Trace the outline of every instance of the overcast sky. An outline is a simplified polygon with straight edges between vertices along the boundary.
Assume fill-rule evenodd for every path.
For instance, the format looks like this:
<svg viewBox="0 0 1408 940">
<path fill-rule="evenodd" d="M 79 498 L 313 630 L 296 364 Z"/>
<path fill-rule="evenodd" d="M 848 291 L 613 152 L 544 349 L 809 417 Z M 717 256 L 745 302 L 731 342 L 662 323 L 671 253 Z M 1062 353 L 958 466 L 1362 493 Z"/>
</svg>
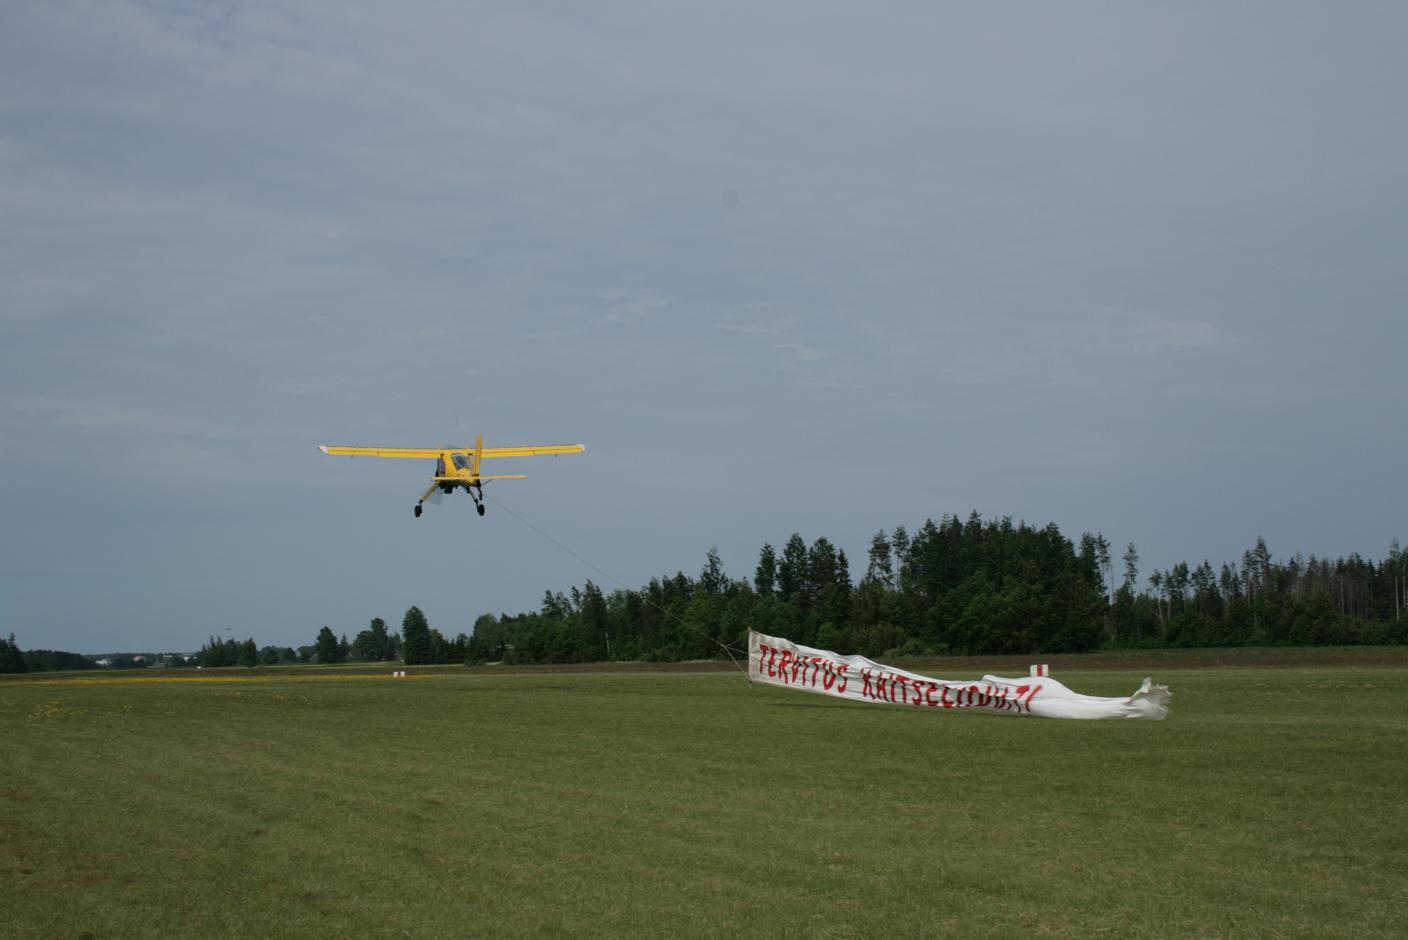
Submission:
<svg viewBox="0 0 1408 940">
<path fill-rule="evenodd" d="M 714 545 L 731 575 L 751 577 L 761 543 L 825 536 L 846 550 L 858 576 L 873 533 L 972 510 L 1137 544 L 1142 568 L 1235 560 L 1262 535 L 1274 553 L 1384 556 L 1405 525 L 1408 184 L 1408 9 L 1397 3 L 823 4 L 10 2 L 0 6 L 0 628 L 26 648 L 192 650 L 213 634 L 287 645 L 310 644 L 322 624 L 351 637 L 377 615 L 396 625 L 413 603 L 446 635 L 468 630 L 479 613 L 537 609 L 544 591 L 698 571 Z M 315 444 L 426 446 L 470 442 L 480 432 L 492 444 L 585 442 L 586 455 L 495 463 L 529 479 L 492 484 L 484 519 L 462 494 L 413 518 L 431 464 L 324 457 Z"/>
</svg>

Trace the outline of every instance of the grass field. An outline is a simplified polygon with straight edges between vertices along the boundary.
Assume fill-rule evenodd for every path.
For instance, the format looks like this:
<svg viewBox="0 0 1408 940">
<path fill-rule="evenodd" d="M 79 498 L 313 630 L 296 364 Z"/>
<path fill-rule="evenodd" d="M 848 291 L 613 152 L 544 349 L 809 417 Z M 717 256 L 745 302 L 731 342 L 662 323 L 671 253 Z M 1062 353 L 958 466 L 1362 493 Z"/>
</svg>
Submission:
<svg viewBox="0 0 1408 940">
<path fill-rule="evenodd" d="M 662 936 L 1399 937 L 1408 935 L 1408 713 L 1408 650 L 1316 666 L 1274 655 L 1208 668 L 1211 659 L 1167 657 L 1153 676 L 1175 690 L 1170 719 L 1160 722 L 1078 722 L 904 710 L 746 685 L 738 673 L 501 672 L 457 669 L 410 677 L 279 671 L 0 680 L 0 936 Z M 1129 694 L 1144 676 L 1118 657 L 1055 673 L 1078 692 Z M 975 676 L 948 663 L 945 678 Z"/>
</svg>

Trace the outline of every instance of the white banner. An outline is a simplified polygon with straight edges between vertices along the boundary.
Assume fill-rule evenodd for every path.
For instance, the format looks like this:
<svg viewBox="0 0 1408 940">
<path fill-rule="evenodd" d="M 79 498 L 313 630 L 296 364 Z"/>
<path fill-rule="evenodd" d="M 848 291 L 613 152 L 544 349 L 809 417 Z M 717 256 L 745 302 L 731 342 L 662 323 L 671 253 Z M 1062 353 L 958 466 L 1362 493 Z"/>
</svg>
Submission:
<svg viewBox="0 0 1408 940">
<path fill-rule="evenodd" d="M 939 709 L 977 709 L 1007 714 L 1080 719 L 1130 718 L 1159 720 L 1167 717 L 1170 691 L 1146 678 L 1141 688 L 1128 698 L 1106 698 L 1077 693 L 1045 674 L 1016 679 L 987 675 L 975 682 L 935 679 L 877 663 L 861 656 L 844 656 L 828 651 L 801 646 L 786 640 L 749 631 L 749 679 L 753 681 L 857 701 Z"/>
</svg>

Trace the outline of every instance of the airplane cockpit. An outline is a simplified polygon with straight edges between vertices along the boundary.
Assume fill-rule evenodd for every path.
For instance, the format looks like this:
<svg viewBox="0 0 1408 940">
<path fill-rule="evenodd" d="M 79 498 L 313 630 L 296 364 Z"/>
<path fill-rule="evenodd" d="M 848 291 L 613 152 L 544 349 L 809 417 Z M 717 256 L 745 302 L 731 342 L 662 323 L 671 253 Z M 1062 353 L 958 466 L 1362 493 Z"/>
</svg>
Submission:
<svg viewBox="0 0 1408 940">
<path fill-rule="evenodd" d="M 468 454 L 454 453 L 450 455 L 454 469 L 458 471 L 469 471 L 472 467 L 472 461 Z M 447 475 L 447 470 L 443 455 L 437 459 L 436 468 L 436 475 L 442 477 Z"/>
</svg>

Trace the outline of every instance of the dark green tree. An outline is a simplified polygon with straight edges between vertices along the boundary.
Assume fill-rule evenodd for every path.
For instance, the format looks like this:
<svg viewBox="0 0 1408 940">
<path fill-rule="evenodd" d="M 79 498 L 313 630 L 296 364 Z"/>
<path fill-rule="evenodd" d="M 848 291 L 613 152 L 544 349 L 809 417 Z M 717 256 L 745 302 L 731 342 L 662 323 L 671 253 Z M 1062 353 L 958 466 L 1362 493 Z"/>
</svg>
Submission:
<svg viewBox="0 0 1408 940">
<path fill-rule="evenodd" d="M 388 633 L 385 621 L 380 618 L 372 618 L 369 628 L 358 633 L 352 647 L 355 658 L 362 661 L 376 662 L 394 659 L 394 646 Z"/>
<path fill-rule="evenodd" d="M 867 570 L 861 582 L 877 584 L 886 589 L 892 589 L 894 585 L 894 572 L 891 555 L 891 544 L 885 532 L 881 530 L 873 537 L 869 552 Z"/>
<path fill-rule="evenodd" d="M 434 654 L 428 622 L 420 609 L 413 605 L 404 616 L 402 629 L 404 662 L 408 665 L 417 665 L 431 663 Z"/>
<path fill-rule="evenodd" d="M 759 597 L 770 597 L 776 592 L 777 562 L 774 550 L 770 544 L 764 543 L 755 572 L 755 589 Z"/>
<path fill-rule="evenodd" d="M 706 556 L 706 564 L 702 571 L 698 582 L 700 590 L 709 595 L 720 595 L 726 592 L 731 582 L 723 568 L 717 548 L 711 547 Z"/>
<path fill-rule="evenodd" d="M 800 599 L 804 592 L 807 576 L 807 564 L 808 554 L 806 544 L 799 533 L 793 533 L 785 544 L 782 557 L 778 568 L 778 594 L 784 602 L 791 602 Z"/>
<path fill-rule="evenodd" d="M 0 673 L 13 673 L 27 671 L 27 665 L 23 654 L 18 645 L 12 632 L 7 639 L 0 638 Z"/>
<path fill-rule="evenodd" d="M 320 665 L 330 665 L 338 662 L 339 650 L 337 637 L 326 624 L 320 629 L 315 642 L 317 660 Z"/>
<path fill-rule="evenodd" d="M 582 594 L 575 618 L 578 624 L 577 634 L 581 661 L 593 662 L 609 659 L 609 612 L 607 603 L 599 587 L 588 579 Z"/>
<path fill-rule="evenodd" d="M 905 584 L 904 573 L 909 561 L 911 542 L 905 527 L 901 525 L 895 528 L 890 540 L 893 557 L 893 564 L 896 574 L 895 588 L 903 593 L 912 591 L 912 586 Z"/>
<path fill-rule="evenodd" d="M 197 655 L 199 663 L 203 668 L 216 668 L 231 667 L 239 665 L 241 653 L 241 644 L 232 638 L 222 640 L 212 635 L 207 644 L 201 648 Z"/>
</svg>

